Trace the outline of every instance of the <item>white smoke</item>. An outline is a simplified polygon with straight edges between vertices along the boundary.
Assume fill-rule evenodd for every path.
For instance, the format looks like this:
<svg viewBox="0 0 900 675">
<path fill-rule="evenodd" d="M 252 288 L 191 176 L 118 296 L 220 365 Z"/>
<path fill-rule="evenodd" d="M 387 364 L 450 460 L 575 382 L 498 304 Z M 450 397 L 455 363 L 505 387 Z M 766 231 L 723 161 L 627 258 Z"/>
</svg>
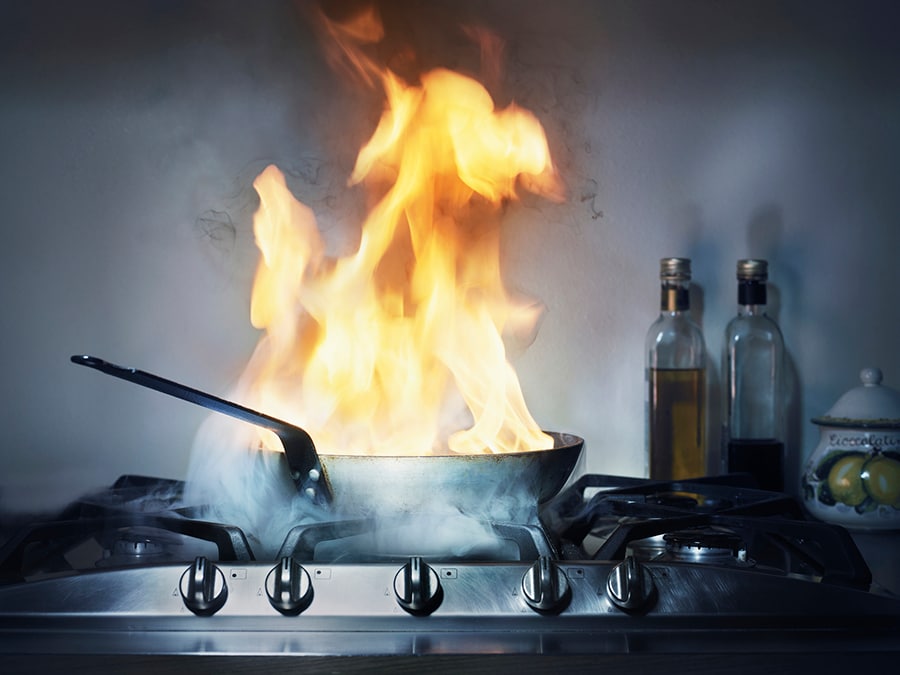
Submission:
<svg viewBox="0 0 900 675">
<path fill-rule="evenodd" d="M 195 438 L 184 494 L 186 504 L 201 508 L 200 517 L 239 527 L 247 536 L 257 557 L 270 558 L 277 553 L 289 531 L 296 526 L 335 520 L 366 518 L 371 524 L 362 538 L 373 551 L 404 552 L 409 555 L 441 555 L 464 557 L 468 553 L 496 549 L 498 545 L 492 523 L 536 523 L 537 506 L 533 492 L 524 486 L 520 489 L 506 484 L 484 487 L 473 500 L 471 490 L 462 494 L 451 489 L 442 490 L 426 477 L 421 484 L 401 485 L 392 481 L 388 468 L 392 457 L 351 458 L 363 462 L 373 459 L 381 470 L 372 472 L 371 484 L 358 486 L 373 498 L 368 509 L 366 498 L 341 500 L 341 486 L 346 496 L 348 486 L 336 485 L 335 503 L 329 508 L 316 507 L 292 479 L 284 454 L 259 448 L 254 426 L 217 413 L 204 422 Z M 395 501 L 390 497 L 398 492 L 409 494 L 413 498 Z M 479 475 L 471 477 L 478 485 Z"/>
<path fill-rule="evenodd" d="M 258 448 L 257 433 L 252 425 L 218 414 L 210 416 L 199 429 L 193 445 L 183 499 L 189 505 L 201 507 L 202 516 L 226 524 L 238 526 L 247 536 L 257 554 L 273 555 L 289 530 L 296 525 L 320 520 L 323 516 L 307 498 L 299 493 L 292 480 L 283 454 Z"/>
</svg>

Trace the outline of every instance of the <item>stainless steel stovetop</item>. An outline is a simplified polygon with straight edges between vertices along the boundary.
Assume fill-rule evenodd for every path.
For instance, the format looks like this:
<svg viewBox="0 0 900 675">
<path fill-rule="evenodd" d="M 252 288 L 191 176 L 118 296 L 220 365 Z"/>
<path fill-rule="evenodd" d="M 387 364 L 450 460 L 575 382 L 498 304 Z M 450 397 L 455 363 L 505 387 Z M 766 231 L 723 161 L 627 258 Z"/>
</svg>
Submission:
<svg viewBox="0 0 900 675">
<path fill-rule="evenodd" d="M 654 482 L 610 476 L 585 476 L 541 510 L 540 520 L 529 524 L 490 523 L 497 540 L 461 553 L 435 550 L 426 543 L 372 548 L 370 520 L 302 525 L 288 531 L 278 553 L 257 560 L 253 539 L 236 528 L 202 520 L 202 511 L 180 505 L 180 483 L 125 476 L 108 490 L 85 498 L 52 519 L 16 530 L 0 551 L 0 658 L 202 655 L 390 658 L 429 656 L 530 655 L 566 659 L 649 658 L 666 654 L 735 657 L 769 654 L 792 659 L 820 657 L 831 666 L 841 654 L 900 657 L 900 599 L 873 585 L 869 569 L 846 530 L 806 519 L 795 502 L 784 495 L 755 490 L 739 475 L 683 482 Z"/>
</svg>

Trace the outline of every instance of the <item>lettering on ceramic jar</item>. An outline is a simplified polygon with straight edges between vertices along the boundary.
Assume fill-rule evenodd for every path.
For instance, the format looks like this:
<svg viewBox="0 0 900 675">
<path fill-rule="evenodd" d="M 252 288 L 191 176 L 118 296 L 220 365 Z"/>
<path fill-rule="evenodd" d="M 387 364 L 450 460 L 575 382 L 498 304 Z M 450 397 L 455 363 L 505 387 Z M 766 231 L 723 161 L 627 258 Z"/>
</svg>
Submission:
<svg viewBox="0 0 900 675">
<path fill-rule="evenodd" d="M 876 449 L 900 447 L 900 434 L 878 434 L 876 433 L 860 435 L 850 435 L 835 433 L 829 434 L 829 446 L 834 447 L 848 448 L 855 447 L 872 447 Z"/>
</svg>

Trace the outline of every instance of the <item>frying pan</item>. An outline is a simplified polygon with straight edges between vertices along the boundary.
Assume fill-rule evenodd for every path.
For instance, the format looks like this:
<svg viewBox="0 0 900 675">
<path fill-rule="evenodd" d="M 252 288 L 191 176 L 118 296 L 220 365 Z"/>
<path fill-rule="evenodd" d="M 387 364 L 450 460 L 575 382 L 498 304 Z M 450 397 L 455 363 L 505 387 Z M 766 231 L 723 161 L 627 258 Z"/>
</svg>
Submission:
<svg viewBox="0 0 900 675">
<path fill-rule="evenodd" d="M 553 448 L 517 453 L 464 455 L 460 454 L 404 456 L 319 454 L 309 434 L 299 427 L 279 419 L 207 393 L 135 368 L 118 366 L 93 356 L 75 355 L 70 358 L 73 362 L 270 430 L 280 438 L 291 477 L 298 489 L 319 505 L 331 505 L 342 512 L 359 513 L 400 513 L 418 510 L 435 496 L 462 510 L 481 507 L 489 500 L 513 498 L 535 506 L 548 500 L 559 492 L 573 471 L 583 450 L 583 439 L 570 434 L 547 432 L 553 438 Z"/>
</svg>

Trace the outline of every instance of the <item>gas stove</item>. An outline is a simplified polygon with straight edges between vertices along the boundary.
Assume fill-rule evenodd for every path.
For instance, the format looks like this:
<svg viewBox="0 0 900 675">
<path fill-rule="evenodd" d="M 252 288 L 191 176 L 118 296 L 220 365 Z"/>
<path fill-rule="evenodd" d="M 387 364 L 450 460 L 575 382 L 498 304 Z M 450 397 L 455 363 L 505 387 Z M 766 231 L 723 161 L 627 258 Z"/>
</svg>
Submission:
<svg viewBox="0 0 900 675">
<path fill-rule="evenodd" d="M 588 474 L 575 481 L 527 523 L 481 522 L 463 546 L 438 544 L 440 531 L 456 524 L 446 515 L 416 520 L 416 527 L 402 518 L 303 523 L 287 531 L 277 552 L 262 554 L 260 543 L 237 527 L 208 519 L 209 509 L 183 504 L 181 482 L 125 475 L 108 489 L 84 497 L 50 519 L 16 529 L 0 550 L 0 658 L 98 657 L 215 655 L 376 658 L 512 655 L 575 659 L 594 664 L 608 658 L 652 658 L 664 654 L 740 656 L 750 665 L 759 654 L 795 659 L 861 652 L 900 655 L 900 598 L 873 586 L 868 566 L 845 529 L 807 519 L 792 497 L 754 489 L 746 476 L 733 475 L 674 482 Z"/>
</svg>

